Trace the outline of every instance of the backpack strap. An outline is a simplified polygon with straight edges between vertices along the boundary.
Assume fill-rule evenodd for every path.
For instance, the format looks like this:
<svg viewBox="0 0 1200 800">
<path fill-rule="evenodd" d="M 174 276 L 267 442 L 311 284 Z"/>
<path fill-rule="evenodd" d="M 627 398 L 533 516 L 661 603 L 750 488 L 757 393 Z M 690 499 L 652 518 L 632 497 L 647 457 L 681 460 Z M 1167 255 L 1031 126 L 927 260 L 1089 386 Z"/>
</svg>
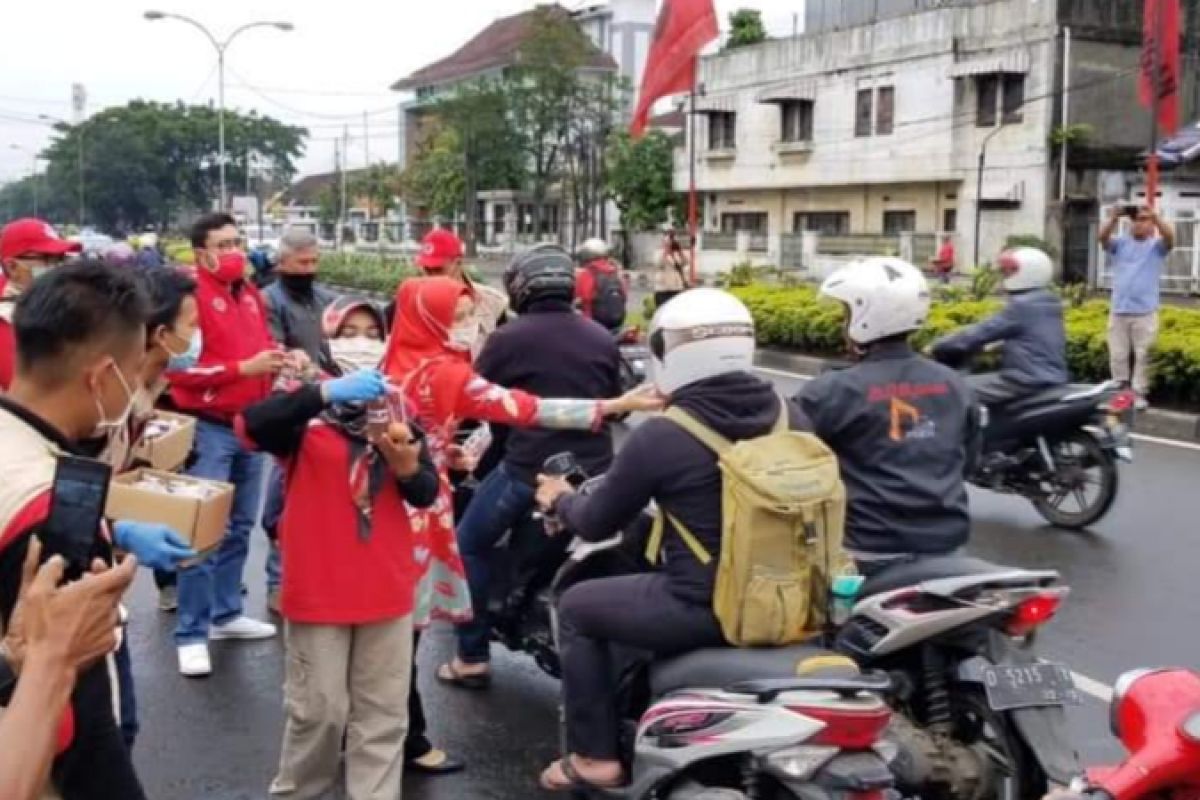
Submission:
<svg viewBox="0 0 1200 800">
<path fill-rule="evenodd" d="M 663 416 L 678 425 L 700 442 L 719 456 L 729 450 L 734 445 L 730 441 L 699 421 L 696 417 L 681 408 L 674 406 L 665 411 Z"/>
<path fill-rule="evenodd" d="M 675 517 L 660 509 L 654 518 L 645 553 L 646 560 L 652 565 L 656 565 L 661 549 L 665 528 L 665 524 L 668 520 L 679 534 L 688 548 L 701 564 L 708 566 L 712 561 L 712 556 L 695 535 Z"/>
<path fill-rule="evenodd" d="M 780 403 L 780 413 L 771 432 L 773 434 L 787 433 L 790 429 L 790 417 L 788 403 L 787 399 L 781 394 L 776 393 Z"/>
</svg>

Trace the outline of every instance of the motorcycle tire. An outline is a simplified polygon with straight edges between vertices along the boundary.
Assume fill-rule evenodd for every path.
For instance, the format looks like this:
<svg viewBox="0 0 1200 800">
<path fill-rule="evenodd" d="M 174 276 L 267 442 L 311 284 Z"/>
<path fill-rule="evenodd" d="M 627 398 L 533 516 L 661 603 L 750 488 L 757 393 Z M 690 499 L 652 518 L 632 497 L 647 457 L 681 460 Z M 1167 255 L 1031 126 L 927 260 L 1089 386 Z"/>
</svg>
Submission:
<svg viewBox="0 0 1200 800">
<path fill-rule="evenodd" d="M 1008 765 L 997 765 L 1001 772 L 1001 778 L 1010 777 L 1015 781 L 1014 792 L 1008 793 L 999 785 L 993 797 L 999 800 L 1010 797 L 1014 800 L 1040 800 L 1049 792 L 1049 781 L 1035 755 L 1007 714 L 991 708 L 984 693 L 976 689 L 962 689 L 952 693 L 951 702 L 955 723 L 955 739 L 985 749 L 992 758 L 999 754 L 1008 761 Z"/>
<path fill-rule="evenodd" d="M 1050 443 L 1051 453 L 1056 460 L 1083 461 L 1085 470 L 1099 469 L 1099 489 L 1094 500 L 1088 501 L 1078 493 L 1076 487 L 1065 489 L 1059 494 L 1030 498 L 1037 512 L 1055 527 L 1071 530 L 1081 530 L 1090 526 L 1106 515 L 1116 500 L 1119 482 L 1119 475 L 1116 462 L 1112 454 L 1103 448 L 1093 436 L 1083 431 L 1079 431 Z M 1079 506 L 1079 511 L 1069 511 L 1061 508 L 1068 496 L 1074 497 Z"/>
</svg>

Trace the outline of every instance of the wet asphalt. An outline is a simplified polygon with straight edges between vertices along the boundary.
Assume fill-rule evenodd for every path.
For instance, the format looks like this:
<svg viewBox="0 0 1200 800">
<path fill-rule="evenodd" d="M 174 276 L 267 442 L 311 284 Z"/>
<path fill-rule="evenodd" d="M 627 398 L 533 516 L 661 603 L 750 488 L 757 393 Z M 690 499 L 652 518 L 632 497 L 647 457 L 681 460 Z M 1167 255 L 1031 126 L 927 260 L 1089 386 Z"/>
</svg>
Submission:
<svg viewBox="0 0 1200 800">
<path fill-rule="evenodd" d="M 1112 512 L 1087 533 L 1069 533 L 1049 528 L 1024 500 L 976 491 L 971 495 L 975 529 L 970 551 L 998 563 L 1060 570 L 1073 592 L 1057 619 L 1045 628 L 1038 645 L 1042 656 L 1108 686 L 1124 670 L 1139 666 L 1200 666 L 1200 642 L 1193 616 L 1200 607 L 1200 547 L 1196 540 L 1200 519 L 1200 450 L 1139 442 L 1134 465 L 1123 468 L 1119 498 Z M 214 676 L 199 681 L 178 676 L 171 636 L 174 617 L 155 610 L 155 591 L 149 574 L 142 574 L 131 596 L 131 638 L 142 728 L 134 756 L 149 797 L 173 800 L 242 800 L 265 797 L 277 761 L 282 721 L 282 641 L 213 644 Z M 557 685 L 525 657 L 494 647 L 495 679 L 489 692 L 474 693 L 440 687 L 432 678 L 432 668 L 452 652 L 449 630 L 437 628 L 422 643 L 420 679 L 434 740 L 470 764 L 466 773 L 440 778 L 408 777 L 404 796 L 413 800 L 521 800 L 546 796 L 536 788 L 536 772 L 557 753 Z M 1088 764 L 1120 755 L 1108 731 L 1107 708 L 1090 696 L 1070 714 L 1072 739 Z M 248 613 L 264 615 L 263 570 L 264 541 L 258 532 L 246 572 Z M 771 375 L 784 391 L 795 392 L 800 382 Z"/>
</svg>

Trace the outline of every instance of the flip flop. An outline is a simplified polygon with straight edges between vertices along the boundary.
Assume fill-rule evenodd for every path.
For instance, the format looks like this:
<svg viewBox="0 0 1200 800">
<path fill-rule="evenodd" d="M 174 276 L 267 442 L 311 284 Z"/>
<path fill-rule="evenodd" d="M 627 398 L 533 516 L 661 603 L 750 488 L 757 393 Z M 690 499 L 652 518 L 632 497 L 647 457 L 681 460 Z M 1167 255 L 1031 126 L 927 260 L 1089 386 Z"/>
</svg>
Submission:
<svg viewBox="0 0 1200 800">
<path fill-rule="evenodd" d="M 559 793 L 587 790 L 603 791 L 617 789 L 625 785 L 624 779 L 620 778 L 611 782 L 594 782 L 584 778 L 578 773 L 570 756 L 566 756 L 554 762 L 542 772 L 539 778 L 539 785 L 544 791 Z M 559 781 L 552 778 L 551 773 L 557 765 L 566 781 Z"/>
<path fill-rule="evenodd" d="M 438 681 L 454 687 L 472 690 L 483 690 L 490 687 L 491 677 L 490 671 L 478 674 L 465 674 L 456 669 L 453 661 L 443 663 L 437 668 L 435 675 Z"/>
</svg>

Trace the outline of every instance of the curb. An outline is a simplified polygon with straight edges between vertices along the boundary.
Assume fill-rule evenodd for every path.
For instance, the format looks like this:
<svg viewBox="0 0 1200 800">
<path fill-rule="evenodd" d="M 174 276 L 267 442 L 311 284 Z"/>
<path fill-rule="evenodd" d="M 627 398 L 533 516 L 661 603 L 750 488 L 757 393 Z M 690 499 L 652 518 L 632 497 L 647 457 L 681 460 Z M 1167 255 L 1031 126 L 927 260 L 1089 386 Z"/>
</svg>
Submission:
<svg viewBox="0 0 1200 800">
<path fill-rule="evenodd" d="M 1200 415 L 1170 410 L 1152 408 L 1135 414 L 1133 432 L 1142 435 L 1191 443 L 1200 442 Z M 763 367 L 795 373 L 802 376 L 814 377 L 830 366 L 839 364 L 839 361 L 768 348 L 759 348 L 756 358 L 757 364 Z"/>
</svg>

